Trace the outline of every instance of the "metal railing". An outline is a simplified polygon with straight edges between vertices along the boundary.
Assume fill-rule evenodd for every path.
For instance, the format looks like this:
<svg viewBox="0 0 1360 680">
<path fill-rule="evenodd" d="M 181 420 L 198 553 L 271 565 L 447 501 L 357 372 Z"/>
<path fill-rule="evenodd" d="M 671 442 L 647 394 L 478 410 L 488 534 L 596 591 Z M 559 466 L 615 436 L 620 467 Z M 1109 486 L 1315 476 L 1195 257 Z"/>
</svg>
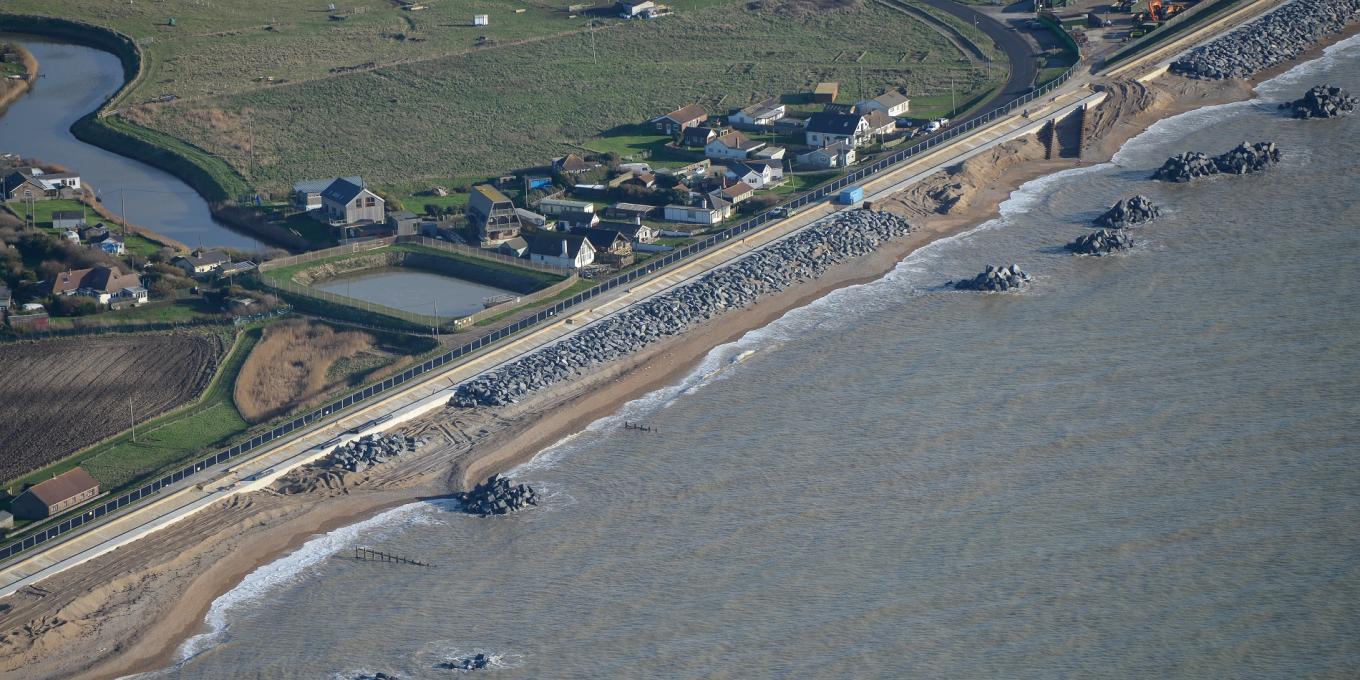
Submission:
<svg viewBox="0 0 1360 680">
<path fill-rule="evenodd" d="M 483 349 L 490 345 L 557 316 L 591 299 L 708 250 L 782 218 L 766 211 L 695 243 L 679 248 L 531 315 L 514 321 L 487 334 L 375 384 L 354 392 L 224 450 L 181 468 L 135 490 L 123 494 L 41 531 L 0 547 L 0 561 L 58 537 L 87 523 L 103 517 L 200 472 L 230 462 L 251 451 L 407 383 L 418 377 Z M 797 208 L 828 199 L 836 192 L 1004 116 L 1046 95 L 1068 80 L 1078 67 L 1073 66 L 1053 81 L 1002 106 L 941 131 L 909 148 L 894 153 L 802 194 L 776 208 Z M 355 244 L 358 252 L 378 246 Z"/>
</svg>

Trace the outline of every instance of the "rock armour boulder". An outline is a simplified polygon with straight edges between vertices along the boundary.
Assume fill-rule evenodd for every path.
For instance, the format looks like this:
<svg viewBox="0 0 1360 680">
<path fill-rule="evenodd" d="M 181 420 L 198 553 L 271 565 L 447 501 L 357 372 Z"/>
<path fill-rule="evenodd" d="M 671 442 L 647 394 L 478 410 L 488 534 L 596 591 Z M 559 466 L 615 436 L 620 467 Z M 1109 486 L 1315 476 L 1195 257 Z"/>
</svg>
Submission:
<svg viewBox="0 0 1360 680">
<path fill-rule="evenodd" d="M 516 360 L 506 366 L 460 385 L 449 403 L 456 407 L 496 406 L 514 403 L 532 392 L 580 375 L 595 366 L 622 358 L 730 310 L 747 307 L 761 297 L 819 277 L 835 264 L 874 252 L 887 241 L 905 236 L 911 228 L 903 218 L 889 213 L 850 209 L 839 213 L 806 230 L 750 254 L 672 292 L 654 297 L 594 324 L 565 339 Z"/>
<path fill-rule="evenodd" d="M 1340 88 L 1324 84 L 1311 88 L 1302 98 L 1286 104 L 1282 104 L 1280 108 L 1291 108 L 1293 117 L 1300 119 L 1339 117 L 1353 112 L 1357 103 L 1357 98 Z"/>
<path fill-rule="evenodd" d="M 1245 174 L 1259 172 L 1280 160 L 1281 152 L 1273 142 L 1260 142 L 1253 144 L 1242 142 L 1239 146 L 1219 156 L 1211 157 L 1201 152 L 1186 152 L 1170 158 L 1153 174 L 1152 179 L 1156 180 L 1181 183 L 1190 181 L 1197 178 L 1217 174 Z"/>
<path fill-rule="evenodd" d="M 1160 215 L 1160 209 L 1149 199 L 1141 194 L 1121 200 L 1094 221 L 1096 225 L 1110 229 L 1121 229 L 1152 221 Z"/>
<path fill-rule="evenodd" d="M 1360 0 L 1293 0 L 1237 30 L 1189 52 L 1170 66 L 1171 71 L 1191 78 L 1215 80 L 1230 78 L 1247 78 L 1265 69 L 1295 58 L 1325 36 L 1343 30 L 1348 24 L 1360 17 Z"/>
<path fill-rule="evenodd" d="M 1030 278 L 1017 264 L 1013 264 L 1008 267 L 998 267 L 994 265 L 989 265 L 986 270 L 971 279 L 967 279 L 951 282 L 952 287 L 958 290 L 978 291 L 987 292 L 1001 292 L 1018 289 L 1028 284 Z"/>
<path fill-rule="evenodd" d="M 360 439 L 335 448 L 326 458 L 325 464 L 353 472 L 364 470 L 425 446 L 428 442 L 427 438 L 392 434 L 383 436 L 367 435 Z"/>
<path fill-rule="evenodd" d="M 494 475 L 468 492 L 456 494 L 455 498 L 460 501 L 465 512 L 483 517 L 506 514 L 538 505 L 539 498 L 534 490 L 526 484 L 511 485 L 508 479 L 498 475 Z"/>
<path fill-rule="evenodd" d="M 1080 237 L 1066 245 L 1067 250 L 1079 255 L 1100 256 L 1131 248 L 1133 244 L 1133 239 L 1125 233 L 1117 230 L 1102 229 Z"/>
</svg>

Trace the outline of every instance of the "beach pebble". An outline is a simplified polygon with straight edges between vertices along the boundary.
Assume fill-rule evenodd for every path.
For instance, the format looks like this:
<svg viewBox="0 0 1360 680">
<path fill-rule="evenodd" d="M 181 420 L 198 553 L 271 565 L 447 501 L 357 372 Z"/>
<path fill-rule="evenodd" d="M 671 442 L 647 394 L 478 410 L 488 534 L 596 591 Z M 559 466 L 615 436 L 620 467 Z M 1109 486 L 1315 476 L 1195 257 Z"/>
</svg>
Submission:
<svg viewBox="0 0 1360 680">
<path fill-rule="evenodd" d="M 1360 17 L 1360 0 L 1291 0 L 1272 12 L 1230 33 L 1190 51 L 1170 65 L 1171 72 L 1198 79 L 1216 80 L 1230 78 L 1247 78 L 1263 70 L 1297 57 L 1324 36 L 1338 32 Z"/>
</svg>

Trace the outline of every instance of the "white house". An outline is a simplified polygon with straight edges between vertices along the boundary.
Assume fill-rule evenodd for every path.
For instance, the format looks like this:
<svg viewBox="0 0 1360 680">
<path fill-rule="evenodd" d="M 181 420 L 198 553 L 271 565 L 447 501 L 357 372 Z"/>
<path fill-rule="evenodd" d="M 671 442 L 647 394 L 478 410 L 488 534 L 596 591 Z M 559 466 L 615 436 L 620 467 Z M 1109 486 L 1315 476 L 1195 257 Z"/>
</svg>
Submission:
<svg viewBox="0 0 1360 680">
<path fill-rule="evenodd" d="M 738 182 L 743 182 L 756 189 L 761 189 L 783 178 L 783 170 L 778 162 L 758 162 L 752 161 L 743 163 L 733 163 L 726 166 L 724 174 L 725 178 Z"/>
<path fill-rule="evenodd" d="M 126 251 L 124 242 L 115 236 L 110 236 L 94 245 L 104 252 L 111 255 L 124 255 Z"/>
<path fill-rule="evenodd" d="M 523 237 L 527 244 L 527 251 L 532 262 L 567 268 L 578 269 L 593 263 L 595 258 L 595 251 L 588 240 L 579 234 L 544 232 L 536 231 L 524 233 Z"/>
<path fill-rule="evenodd" d="M 859 114 L 845 114 L 826 112 L 819 112 L 809 118 L 805 134 L 807 146 L 817 148 L 844 141 L 854 146 L 861 146 L 868 139 L 869 125 L 864 116 Z"/>
<path fill-rule="evenodd" d="M 753 152 L 765 146 L 764 142 L 752 141 L 739 132 L 733 131 L 721 135 L 709 142 L 705 147 L 705 155 L 712 159 L 745 159 Z"/>
<path fill-rule="evenodd" d="M 58 229 L 76 229 L 85 226 L 85 213 L 78 210 L 76 211 L 54 211 L 52 214 L 52 227 Z"/>
<path fill-rule="evenodd" d="M 799 166 L 820 169 L 844 168 L 854 164 L 856 160 L 856 148 L 845 142 L 839 142 L 798 155 L 795 160 Z"/>
<path fill-rule="evenodd" d="M 182 256 L 175 259 L 172 263 L 177 265 L 191 276 L 209 273 L 231 262 L 229 257 L 225 252 L 213 250 L 215 251 L 197 251 L 188 256 Z"/>
<path fill-rule="evenodd" d="M 615 4 L 621 18 L 629 19 L 639 17 L 650 11 L 655 10 L 656 4 L 651 0 L 621 0 Z"/>
<path fill-rule="evenodd" d="M 771 126 L 777 121 L 786 116 L 786 106 L 773 98 L 738 109 L 734 109 L 728 116 L 728 122 L 733 125 L 755 128 L 761 128 Z"/>
<path fill-rule="evenodd" d="M 537 206 L 539 213 L 546 216 L 554 216 L 570 212 L 594 212 L 595 208 L 594 203 L 583 201 L 578 201 L 563 199 L 542 199 Z"/>
<path fill-rule="evenodd" d="M 862 100 L 856 103 L 857 109 L 864 114 L 874 110 L 881 111 L 888 116 L 897 117 L 905 115 L 909 112 L 909 98 L 905 93 L 899 90 L 891 90 L 875 98 Z"/>
<path fill-rule="evenodd" d="M 723 220 L 722 208 L 702 206 L 666 205 L 664 209 L 664 216 L 666 220 L 697 224 L 710 225 L 719 224 Z"/>
</svg>

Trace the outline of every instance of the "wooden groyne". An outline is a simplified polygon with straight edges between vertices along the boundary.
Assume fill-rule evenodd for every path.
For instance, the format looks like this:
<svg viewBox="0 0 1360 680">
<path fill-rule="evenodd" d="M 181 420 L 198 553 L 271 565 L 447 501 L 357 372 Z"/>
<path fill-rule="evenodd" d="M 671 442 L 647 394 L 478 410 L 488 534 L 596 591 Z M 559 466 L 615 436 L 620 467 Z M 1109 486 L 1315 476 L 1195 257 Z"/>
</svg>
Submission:
<svg viewBox="0 0 1360 680">
<path fill-rule="evenodd" d="M 435 565 L 420 561 L 366 548 L 355 548 L 354 559 L 362 561 L 369 561 L 412 565 L 426 567 L 432 567 Z"/>
</svg>

